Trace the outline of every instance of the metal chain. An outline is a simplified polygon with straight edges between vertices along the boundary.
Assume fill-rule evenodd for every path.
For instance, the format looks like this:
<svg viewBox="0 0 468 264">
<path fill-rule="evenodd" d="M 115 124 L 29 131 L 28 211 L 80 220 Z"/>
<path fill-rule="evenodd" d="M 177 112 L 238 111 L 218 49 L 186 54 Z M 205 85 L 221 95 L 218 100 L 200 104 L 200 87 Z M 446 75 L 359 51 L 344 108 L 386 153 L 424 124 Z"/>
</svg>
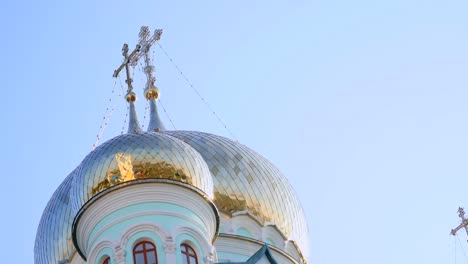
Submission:
<svg viewBox="0 0 468 264">
<path fill-rule="evenodd" d="M 155 42 L 163 52 L 165 55 L 177 70 L 181 75 L 183 78 L 199 97 L 203 102 L 207 108 L 208 108 L 218 121 L 228 132 L 234 140 L 237 140 L 233 133 L 227 126 L 223 121 L 217 114 L 210 105 L 203 97 L 190 81 L 188 78 L 182 71 L 161 45 L 159 42 Z"/>
<path fill-rule="evenodd" d="M 115 80 L 111 94 L 109 98 L 108 103 L 106 108 L 106 112 L 103 117 L 99 130 L 96 136 L 96 140 L 92 147 L 92 151 L 96 148 L 100 141 L 104 132 L 107 127 L 111 117 L 114 111 L 115 111 L 117 100 L 113 100 L 115 101 L 114 103 L 112 99 L 115 94 L 117 80 Z M 118 98 L 122 96 L 122 91 L 118 93 Z"/>
<path fill-rule="evenodd" d="M 122 127 L 121 134 L 122 135 L 124 133 L 128 117 L 129 113 L 129 104 L 127 104 L 127 108 L 126 113 Z M 119 75 L 119 80 L 121 87 L 121 88 L 123 92 L 125 88 L 124 87 L 121 81 L 121 79 Z"/>
<path fill-rule="evenodd" d="M 170 116 L 163 105 L 163 104 L 161 100 L 162 99 L 159 99 L 159 103 L 161 106 L 166 116 L 170 122 L 174 130 L 177 130 Z"/>
<path fill-rule="evenodd" d="M 466 262 L 467 263 L 468 263 L 468 259 L 464 249 L 458 235 L 456 235 L 458 241 L 464 257 Z"/>
<path fill-rule="evenodd" d="M 129 110 L 129 106 L 127 104 L 127 109 L 123 124 L 122 126 L 121 135 L 124 134 L 125 129 L 128 117 L 129 113 L 128 115 Z"/>
<path fill-rule="evenodd" d="M 146 118 L 148 114 L 149 110 L 149 101 L 147 100 L 145 100 L 145 107 L 143 120 L 143 124 L 141 125 L 142 129 L 145 128 Z"/>
</svg>

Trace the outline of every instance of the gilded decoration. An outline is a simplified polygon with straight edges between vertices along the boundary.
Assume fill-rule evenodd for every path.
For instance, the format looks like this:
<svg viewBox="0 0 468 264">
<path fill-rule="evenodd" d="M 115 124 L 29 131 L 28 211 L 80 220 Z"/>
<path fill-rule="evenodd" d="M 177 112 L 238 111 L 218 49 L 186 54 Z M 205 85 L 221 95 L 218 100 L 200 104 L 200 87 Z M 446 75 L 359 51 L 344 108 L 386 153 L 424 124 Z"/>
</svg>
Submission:
<svg viewBox="0 0 468 264">
<path fill-rule="evenodd" d="M 178 139 L 171 136 L 155 132 L 143 132 L 138 134 L 130 133 L 118 136 L 100 145 L 87 156 L 80 165 L 80 169 L 74 180 L 70 193 L 73 211 L 77 213 L 83 205 L 95 195 L 107 189 L 119 184 L 135 180 L 149 178 L 174 180 L 188 184 L 199 189 L 213 200 L 213 181 L 208 166 L 199 153 L 189 145 Z"/>
<path fill-rule="evenodd" d="M 230 196 L 216 191 L 214 193 L 214 203 L 216 204 L 219 211 L 229 214 L 234 214 L 232 213 L 243 211 L 247 211 L 254 215 L 265 222 L 271 222 L 272 220 L 271 216 L 265 214 L 258 203 L 257 206 L 259 207 L 252 206 L 247 203 L 240 193 L 235 195 Z"/>
<path fill-rule="evenodd" d="M 164 131 L 163 133 L 181 139 L 194 148 L 201 154 L 207 164 L 213 177 L 214 191 L 214 202 L 218 210 L 229 215 L 243 211 L 247 211 L 258 219 L 262 224 L 275 224 L 287 239 L 297 241 L 301 250 L 308 250 L 308 230 L 307 225 L 302 207 L 294 191 L 282 173 L 269 161 L 251 149 L 235 141 L 216 135 L 194 131 Z"/>
<path fill-rule="evenodd" d="M 115 159 L 118 165 L 118 169 L 107 172 L 105 179 L 98 183 L 96 187 L 92 188 L 92 196 L 115 185 L 125 182 L 139 179 L 152 178 L 169 179 L 190 184 L 192 184 L 192 180 L 180 169 L 164 161 L 161 161 L 153 164 L 149 162 L 133 165 L 131 155 L 126 155 L 122 153 L 115 154 Z"/>
</svg>

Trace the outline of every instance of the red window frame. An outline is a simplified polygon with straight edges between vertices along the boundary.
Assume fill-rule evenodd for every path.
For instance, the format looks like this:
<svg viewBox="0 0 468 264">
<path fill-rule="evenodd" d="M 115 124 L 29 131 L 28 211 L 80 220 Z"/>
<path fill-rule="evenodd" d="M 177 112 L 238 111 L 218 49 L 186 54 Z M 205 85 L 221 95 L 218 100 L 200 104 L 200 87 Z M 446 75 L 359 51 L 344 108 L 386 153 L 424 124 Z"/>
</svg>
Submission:
<svg viewBox="0 0 468 264">
<path fill-rule="evenodd" d="M 192 247 L 187 244 L 183 243 L 182 245 L 181 243 L 181 250 L 182 258 L 184 258 L 186 259 L 186 263 L 191 264 L 198 264 L 198 259 L 197 255 L 195 251 Z M 193 257 L 195 259 L 195 263 L 191 262 L 191 258 L 189 257 Z"/>
<path fill-rule="evenodd" d="M 108 257 L 101 263 L 104 264 L 111 264 L 110 261 L 110 257 Z"/>
<path fill-rule="evenodd" d="M 143 254 L 144 258 L 144 263 L 141 263 L 142 264 L 152 264 L 154 263 L 149 263 L 148 256 L 151 252 L 154 252 L 155 259 L 157 264 L 158 262 L 156 247 L 154 244 L 148 241 L 141 241 L 134 246 L 133 250 L 133 254 L 134 264 L 140 264 L 140 263 L 136 263 L 136 256 L 139 254 Z M 142 249 L 141 250 L 137 250 L 137 246 L 138 248 L 141 244 L 142 245 Z M 149 248 L 147 247 L 152 246 Z"/>
</svg>

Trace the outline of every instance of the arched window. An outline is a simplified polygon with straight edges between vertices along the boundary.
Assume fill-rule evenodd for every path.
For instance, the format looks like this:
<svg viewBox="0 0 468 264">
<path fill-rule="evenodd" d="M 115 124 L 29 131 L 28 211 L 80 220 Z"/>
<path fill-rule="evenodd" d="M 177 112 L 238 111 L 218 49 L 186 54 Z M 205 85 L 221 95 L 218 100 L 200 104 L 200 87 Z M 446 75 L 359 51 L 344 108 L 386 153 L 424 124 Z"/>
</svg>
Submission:
<svg viewBox="0 0 468 264">
<path fill-rule="evenodd" d="M 134 264 L 157 264 L 157 257 L 156 248 L 154 244 L 150 242 L 146 241 L 143 241 L 136 244 L 133 250 Z"/>
<path fill-rule="evenodd" d="M 185 244 L 181 244 L 182 263 L 185 264 L 198 264 L 198 261 L 196 253 L 193 249 L 193 248 L 188 245 L 184 243 Z"/>
<path fill-rule="evenodd" d="M 102 263 L 103 264 L 111 264 L 110 259 L 110 257 L 106 257 Z"/>
</svg>

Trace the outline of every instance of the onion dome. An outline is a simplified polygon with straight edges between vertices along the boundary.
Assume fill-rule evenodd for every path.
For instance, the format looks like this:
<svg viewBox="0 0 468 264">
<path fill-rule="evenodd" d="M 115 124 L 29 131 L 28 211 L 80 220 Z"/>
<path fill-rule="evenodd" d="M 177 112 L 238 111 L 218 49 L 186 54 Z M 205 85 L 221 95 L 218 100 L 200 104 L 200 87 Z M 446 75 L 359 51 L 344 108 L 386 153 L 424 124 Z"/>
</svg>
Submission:
<svg viewBox="0 0 468 264">
<path fill-rule="evenodd" d="M 44 211 L 37 230 L 34 252 L 34 264 L 40 264 L 61 263 L 61 261 L 68 259 L 75 251 L 71 236 L 72 223 L 75 215 L 72 211 L 69 202 L 69 192 L 72 180 L 77 170 L 76 168 L 62 183 L 53 194 Z"/>
<path fill-rule="evenodd" d="M 203 157 L 208 166 L 213 177 L 214 189 L 214 202 L 220 212 L 230 214 L 241 211 L 248 211 L 264 223 L 276 225 L 283 234 L 287 240 L 292 240 L 296 242 L 303 254 L 307 256 L 308 246 L 308 229 L 304 212 L 297 196 L 285 177 L 272 163 L 251 149 L 235 141 L 216 135 L 193 131 L 165 131 L 164 133 L 180 139 L 195 148 Z"/>
<path fill-rule="evenodd" d="M 200 190 L 210 198 L 213 198 L 213 183 L 207 165 L 199 153 L 189 145 L 180 140 L 169 135 L 153 132 L 151 133 L 129 133 L 118 136 L 104 143 L 88 154 L 81 164 L 80 169 L 73 180 L 70 196 L 73 211 L 77 213 L 84 204 L 99 193 L 118 185 L 148 178 L 154 178 L 172 180 L 185 183 Z"/>
</svg>

